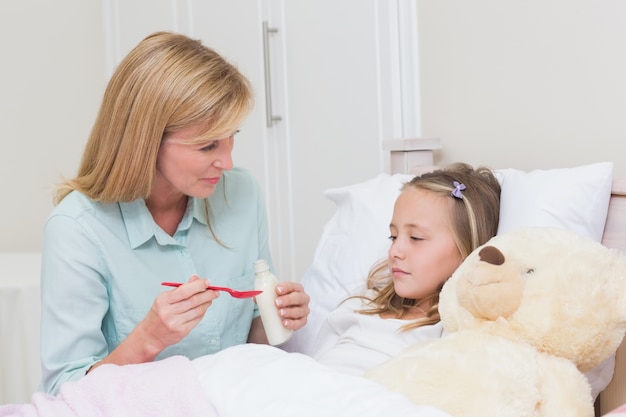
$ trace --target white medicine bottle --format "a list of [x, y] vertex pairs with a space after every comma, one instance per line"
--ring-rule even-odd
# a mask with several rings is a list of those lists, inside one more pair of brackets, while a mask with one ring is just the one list
[[291, 337], [293, 330], [285, 328], [282, 323], [282, 319], [279, 315], [278, 309], [275, 304], [275, 300], [277, 296], [275, 288], [279, 281], [275, 275], [269, 270], [269, 266], [266, 260], [261, 259], [254, 262], [255, 280], [255, 289], [264, 291], [255, 297], [259, 309], [262, 322], [269, 344], [276, 346], [285, 342]]

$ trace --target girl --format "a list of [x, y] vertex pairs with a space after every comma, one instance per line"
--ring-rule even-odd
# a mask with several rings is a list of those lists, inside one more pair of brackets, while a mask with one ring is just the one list
[[317, 337], [313, 355], [318, 361], [351, 374], [360, 375], [414, 343], [440, 337], [443, 331], [438, 311], [438, 295], [444, 283], [470, 252], [496, 235], [499, 218], [500, 185], [492, 171], [483, 167], [475, 169], [468, 164], [458, 163], [416, 177], [404, 185], [395, 203], [390, 228], [390, 246], [387, 259], [374, 266], [367, 280], [367, 290], [364, 294], [350, 298], [330, 314]]

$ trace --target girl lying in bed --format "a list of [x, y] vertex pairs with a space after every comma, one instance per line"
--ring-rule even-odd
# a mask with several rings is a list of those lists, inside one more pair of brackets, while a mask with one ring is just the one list
[[319, 333], [313, 355], [319, 361], [350, 374], [361, 375], [367, 370], [393, 356], [408, 346], [421, 341], [440, 337], [443, 331], [438, 312], [438, 296], [444, 283], [467, 256], [477, 247], [483, 244], [496, 234], [499, 220], [500, 184], [491, 170], [483, 167], [475, 169], [466, 164], [458, 163], [416, 177], [404, 185], [395, 203], [390, 226], [390, 246], [387, 259], [380, 261], [373, 269], [367, 279], [367, 290], [364, 294], [350, 298], [331, 313]]
[[[439, 294], [445, 282], [468, 254], [497, 234], [500, 209], [500, 184], [492, 171], [483, 167], [475, 169], [466, 164], [458, 163], [415, 177], [403, 186], [395, 202], [390, 227], [390, 245], [387, 258], [376, 264], [368, 275], [365, 293], [347, 299], [330, 313], [322, 325], [312, 349], [306, 351], [320, 362], [347, 374], [362, 375], [368, 370], [394, 356], [412, 344], [441, 337], [444, 332], [438, 311]], [[610, 380], [605, 375], [612, 371], [613, 362], [610, 358], [596, 368], [586, 373], [594, 398], [604, 389]]]

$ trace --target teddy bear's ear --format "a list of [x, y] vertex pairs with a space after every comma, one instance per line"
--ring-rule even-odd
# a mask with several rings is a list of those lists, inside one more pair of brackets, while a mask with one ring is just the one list
[[[605, 359], [616, 351], [623, 339], [626, 331], [626, 255], [621, 251], [614, 249], [606, 249], [604, 262], [598, 262], [598, 269], [594, 275], [590, 270], [589, 277], [591, 281], [598, 281], [597, 285], [588, 287], [589, 295], [587, 300], [590, 316], [594, 317], [595, 323], [581, 329], [582, 334], [593, 332], [590, 327], [598, 326], [597, 334], [590, 335], [597, 343], [596, 350], [591, 349], [583, 354], [578, 363], [579, 369], [584, 372], [595, 367]], [[580, 351], [584, 352], [584, 347], [590, 344], [581, 339], [580, 344]]]
[[593, 281], [598, 281], [597, 286], [591, 287], [589, 295], [590, 314], [598, 319], [597, 325], [604, 329], [599, 338], [603, 343], [603, 347], [596, 352], [598, 359], [594, 361], [593, 355], [587, 355], [579, 366], [582, 371], [594, 367], [607, 357], [615, 352], [621, 343], [626, 331], [626, 254], [616, 249], [607, 249], [603, 247], [604, 253], [604, 263], [598, 262], [595, 274], [590, 271], [589, 278]]

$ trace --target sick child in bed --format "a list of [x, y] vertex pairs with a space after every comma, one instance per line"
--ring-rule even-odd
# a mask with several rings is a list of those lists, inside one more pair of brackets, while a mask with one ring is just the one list
[[[365, 292], [347, 299], [328, 315], [317, 336], [311, 355], [320, 362], [345, 373], [359, 375], [390, 358], [412, 344], [441, 337], [444, 332], [437, 309], [439, 293], [444, 283], [470, 252], [487, 241], [496, 234], [499, 220], [500, 185], [493, 172], [485, 167], [474, 169], [466, 164], [459, 163], [415, 177], [404, 185], [395, 203], [390, 226], [390, 246], [387, 258], [374, 265], [367, 279]], [[615, 362], [610, 358], [585, 374], [590, 383], [594, 398], [609, 384]]]
[[[253, 92], [247, 79], [220, 55], [188, 36], [160, 31], [145, 38], [122, 60], [107, 86], [102, 104], [85, 149], [77, 176], [64, 182], [56, 194], [56, 206], [45, 224], [42, 254], [41, 288], [42, 292], [41, 351], [43, 381], [39, 389], [54, 394], [64, 382], [78, 379], [102, 364], [138, 364], [177, 355], [194, 358], [247, 342], [267, 343], [254, 300], [231, 299], [206, 288], [208, 278], [215, 285], [242, 289], [254, 286], [253, 261], [262, 258], [270, 261], [266, 213], [260, 187], [248, 171], [233, 165], [232, 154], [235, 134], [253, 106]], [[309, 298], [299, 282], [283, 282], [278, 288], [283, 325], [295, 331], [306, 324]], [[162, 281], [177, 281], [185, 284], [172, 290], [160, 286]]]
[[439, 293], [444, 283], [472, 250], [484, 243], [496, 234], [499, 220], [500, 185], [492, 171], [484, 167], [474, 168], [468, 164], [459, 163], [416, 177], [404, 185], [396, 201], [390, 223], [390, 245], [387, 258], [374, 266], [367, 279], [367, 292], [350, 298], [330, 314], [320, 330], [312, 355], [317, 360], [349, 374], [362, 375], [365, 371], [402, 351], [406, 347], [420, 341], [441, 337], [443, 330], [437, 308]]

